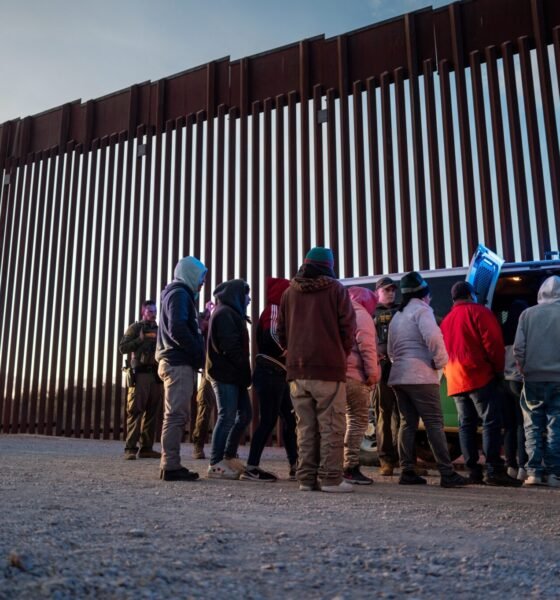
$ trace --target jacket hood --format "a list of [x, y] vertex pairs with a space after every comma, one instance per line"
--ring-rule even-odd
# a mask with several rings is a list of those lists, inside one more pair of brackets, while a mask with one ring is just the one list
[[378, 302], [377, 294], [371, 290], [367, 288], [357, 286], [353, 286], [348, 289], [349, 295], [352, 301], [357, 303], [364, 307], [371, 316], [374, 313]]
[[283, 293], [289, 286], [291, 282], [287, 279], [281, 278], [266, 277], [266, 303], [280, 305], [280, 301]]
[[296, 290], [303, 293], [310, 293], [319, 291], [329, 287], [338, 283], [338, 281], [328, 276], [321, 276], [312, 278], [302, 277], [298, 275], [290, 281], [290, 286]]
[[200, 285], [204, 282], [205, 277], [208, 270], [203, 263], [196, 258], [191, 256], [187, 256], [179, 260], [174, 271], [174, 280], [184, 283], [193, 293], [197, 299]]
[[161, 299], [162, 305], [165, 300], [170, 294], [172, 292], [177, 289], [182, 289], [188, 292], [194, 301], [196, 298], [196, 294], [189, 288], [187, 284], [182, 281], [174, 280], [168, 284], [164, 289], [161, 294]]
[[246, 313], [246, 294], [249, 293], [249, 285], [242, 279], [234, 279], [222, 283], [217, 286], [213, 293], [215, 297], [220, 303], [228, 305], [244, 317]]
[[560, 277], [556, 276], [552, 276], [547, 278], [541, 286], [538, 293], [537, 300], [539, 304], [551, 303], [555, 302], [560, 301]]

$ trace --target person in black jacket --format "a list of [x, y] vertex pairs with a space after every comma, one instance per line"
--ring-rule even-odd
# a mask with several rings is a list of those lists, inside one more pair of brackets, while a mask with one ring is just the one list
[[175, 267], [174, 279], [163, 291], [161, 297], [161, 315], [157, 338], [156, 359], [159, 363], [158, 373], [164, 384], [164, 415], [162, 433], [162, 441], [161, 478], [166, 481], [184, 480], [188, 481], [197, 480], [199, 475], [181, 466], [180, 455], [180, 446], [188, 418], [191, 398], [193, 393], [196, 373], [204, 364], [204, 343], [198, 321], [198, 312], [195, 305], [200, 290], [205, 280], [207, 269], [197, 258], [188, 256], [181, 259]]
[[218, 416], [212, 438], [212, 446], [208, 477], [217, 478], [238, 479], [245, 467], [236, 457], [241, 435], [251, 420], [252, 414], [250, 400], [247, 388], [251, 385], [251, 373], [249, 349], [249, 338], [246, 325], [249, 320], [246, 314], [246, 309], [250, 301], [248, 284], [242, 278], [221, 283], [214, 292], [217, 305], [210, 319], [206, 363], [206, 373], [215, 392], [218, 409]]

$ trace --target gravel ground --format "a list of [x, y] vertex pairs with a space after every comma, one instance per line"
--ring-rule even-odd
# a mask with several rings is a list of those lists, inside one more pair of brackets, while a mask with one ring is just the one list
[[[191, 447], [183, 446], [186, 467], [199, 470], [204, 479], [195, 483], [161, 483], [156, 460], [123, 461], [121, 442], [4, 434], [0, 438], [0, 495], [3, 512], [0, 530], [0, 598], [303, 598], [397, 598], [560, 597], [560, 490], [544, 488], [518, 490], [480, 487], [444, 490], [433, 472], [426, 487], [399, 486], [396, 478], [381, 478], [375, 468], [364, 469], [376, 482], [349, 495], [299, 492], [296, 483], [282, 480], [272, 484], [207, 480], [204, 474], [207, 462], [190, 460]], [[281, 449], [267, 448], [262, 465], [287, 478], [287, 463]], [[240, 448], [241, 459], [247, 456], [248, 447]]]

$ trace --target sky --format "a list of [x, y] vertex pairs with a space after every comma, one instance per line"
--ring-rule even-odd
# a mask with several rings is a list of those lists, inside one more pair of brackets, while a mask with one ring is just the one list
[[327, 38], [429, 6], [436, 8], [448, 4], [447, 0], [262, 0], [0, 0], [0, 36], [4, 53], [0, 62], [0, 122], [36, 114], [78, 98], [84, 102], [148, 80], [156, 80], [225, 56], [233, 60], [322, 34]]

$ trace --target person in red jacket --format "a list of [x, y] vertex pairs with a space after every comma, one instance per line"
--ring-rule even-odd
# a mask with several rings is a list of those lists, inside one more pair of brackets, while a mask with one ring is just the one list
[[[502, 445], [501, 432], [501, 394], [496, 379], [504, 373], [504, 344], [500, 325], [491, 310], [474, 302], [474, 289], [467, 281], [455, 283], [451, 291], [453, 306], [451, 312], [444, 318], [441, 327], [449, 359], [444, 371], [447, 380], [448, 394], [454, 398], [459, 416], [459, 439], [466, 466], [470, 470], [470, 483], [517, 487], [522, 483], [507, 474], [500, 451]], [[483, 435], [483, 449], [486, 459], [486, 473], [485, 477], [480, 463], [476, 437], [479, 418], [482, 419]]]

